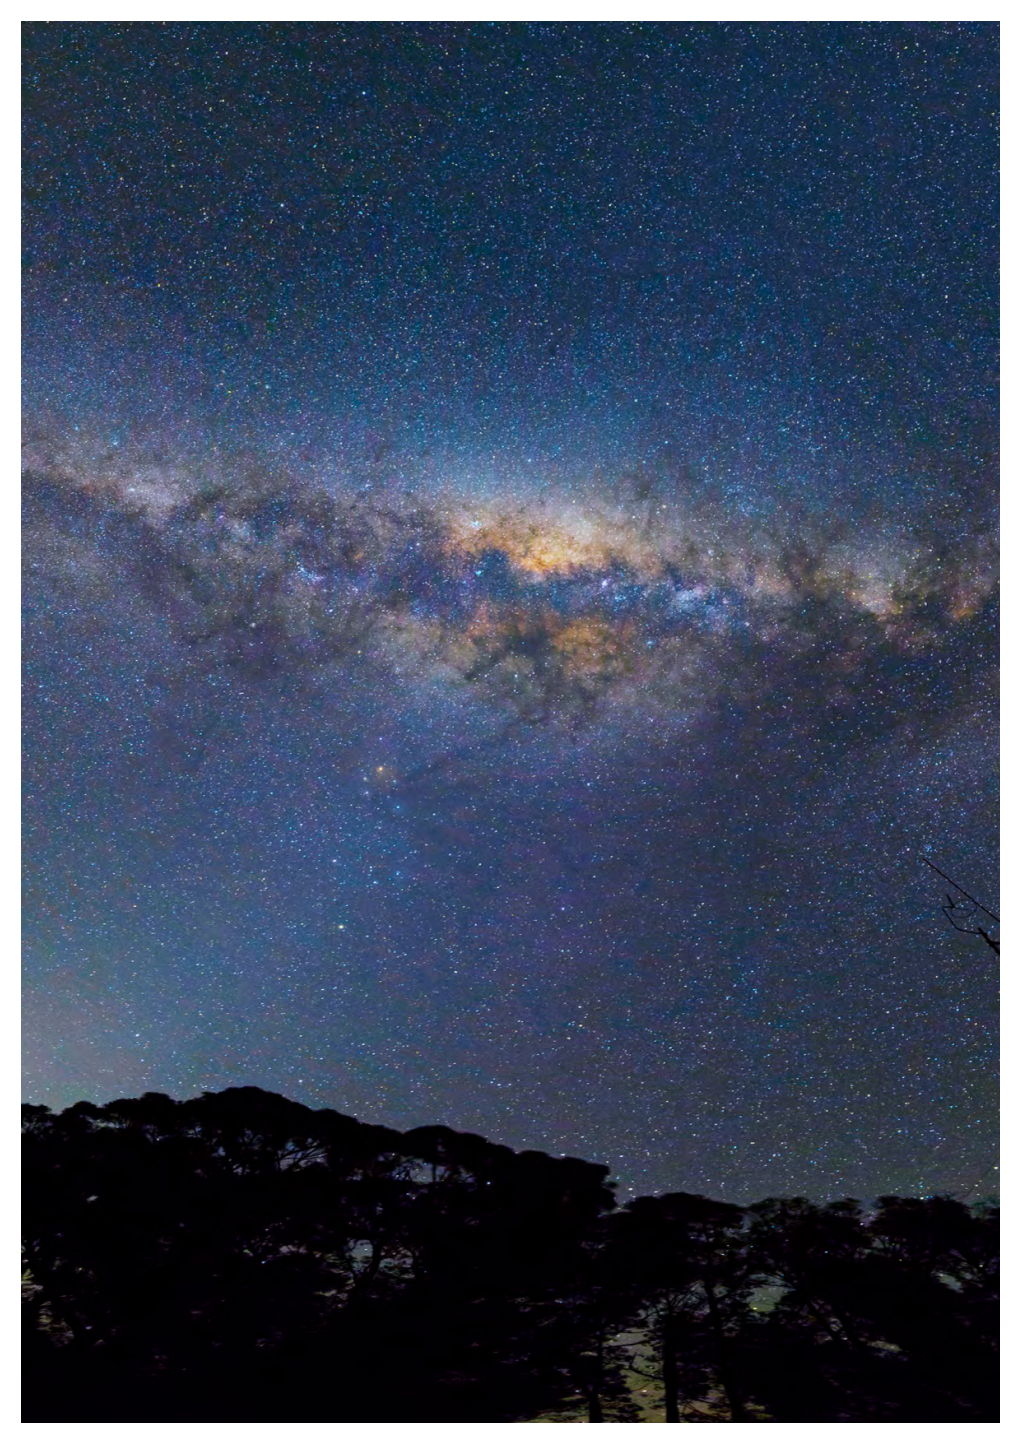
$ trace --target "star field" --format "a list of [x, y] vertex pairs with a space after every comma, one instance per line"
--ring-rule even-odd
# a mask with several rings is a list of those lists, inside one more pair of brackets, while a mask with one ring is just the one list
[[927, 856], [996, 908], [996, 27], [990, 24], [30, 24], [25, 27], [24, 436], [26, 1100], [50, 1103], [252, 1084], [399, 1128], [434, 1122], [610, 1164], [624, 1194], [681, 1189], [729, 1199], [990, 1190], [995, 1176], [995, 971], [992, 951], [948, 926]]

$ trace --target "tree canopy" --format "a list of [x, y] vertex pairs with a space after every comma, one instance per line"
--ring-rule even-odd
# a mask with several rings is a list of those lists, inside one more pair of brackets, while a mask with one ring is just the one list
[[440, 1125], [400, 1132], [243, 1086], [180, 1102], [155, 1092], [98, 1106], [83, 1101], [58, 1114], [38, 1105], [24, 1108], [25, 1421], [513, 1421], [531, 1419], [754, 1421], [994, 1421], [996, 1415], [997, 1210], [943, 1198], [881, 1197], [868, 1212], [854, 1200], [769, 1199], [746, 1208], [683, 1193], [638, 1198], [619, 1208], [605, 1165], [505, 1147]]

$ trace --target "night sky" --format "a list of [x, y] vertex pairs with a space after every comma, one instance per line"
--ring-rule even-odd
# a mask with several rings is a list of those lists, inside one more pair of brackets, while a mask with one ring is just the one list
[[996, 912], [997, 25], [991, 24], [29, 24], [24, 30], [25, 1100], [50, 1104], [251, 1084], [402, 1129], [431, 1122], [610, 1164], [622, 1195], [679, 1188], [730, 1200], [995, 1190], [996, 956], [980, 939], [953, 931], [928, 857]]

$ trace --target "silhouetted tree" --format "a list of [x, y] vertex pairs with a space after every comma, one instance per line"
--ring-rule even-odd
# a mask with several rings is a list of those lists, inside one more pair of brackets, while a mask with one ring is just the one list
[[967, 1334], [962, 1284], [953, 1280], [951, 1269], [963, 1266], [961, 1248], [973, 1247], [977, 1275], [981, 1275], [982, 1223], [952, 1199], [905, 1199], [881, 1198], [876, 1216], [868, 1223], [859, 1204], [851, 1200], [819, 1206], [802, 1199], [770, 1199], [752, 1208], [751, 1246], [760, 1270], [782, 1289], [780, 1299], [747, 1333], [754, 1392], [773, 1415], [796, 1421], [990, 1421], [996, 1409], [990, 1375], [994, 1360], [993, 1333]]
[[630, 1225], [622, 1241], [641, 1280], [648, 1311], [649, 1334], [659, 1356], [668, 1421], [680, 1421], [681, 1392], [696, 1382], [700, 1391], [709, 1380], [717, 1381], [725, 1396], [733, 1422], [747, 1421], [743, 1386], [740, 1380], [738, 1326], [754, 1281], [743, 1244], [744, 1209], [682, 1192], [655, 1198], [638, 1198], [627, 1205]]
[[997, 1211], [944, 1198], [881, 1198], [870, 1220], [853, 1200], [820, 1206], [801, 1199], [770, 1199], [745, 1209], [684, 1193], [638, 1199], [617, 1211], [605, 1166], [508, 1148], [440, 1126], [400, 1133], [250, 1088], [232, 1088], [179, 1103], [159, 1093], [52, 1113], [43, 1106], [23, 1109], [25, 1414], [29, 1421], [510, 1421], [565, 1413], [581, 1399], [590, 1423], [635, 1417], [630, 1374], [652, 1350], [669, 1422], [681, 1421], [686, 1405], [723, 1407], [731, 1421], [993, 1421], [995, 1414]]

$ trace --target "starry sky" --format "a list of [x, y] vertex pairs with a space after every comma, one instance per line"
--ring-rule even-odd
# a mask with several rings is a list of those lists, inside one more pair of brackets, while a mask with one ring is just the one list
[[963, 24], [146, 24], [31, 23], [24, 28], [24, 610], [25, 1100], [50, 1104], [251, 1084], [402, 1129], [431, 1122], [610, 1164], [622, 1195], [681, 1189], [733, 1200], [993, 1189], [997, 959], [979, 938], [952, 930], [931, 859], [996, 912], [997, 25]]

